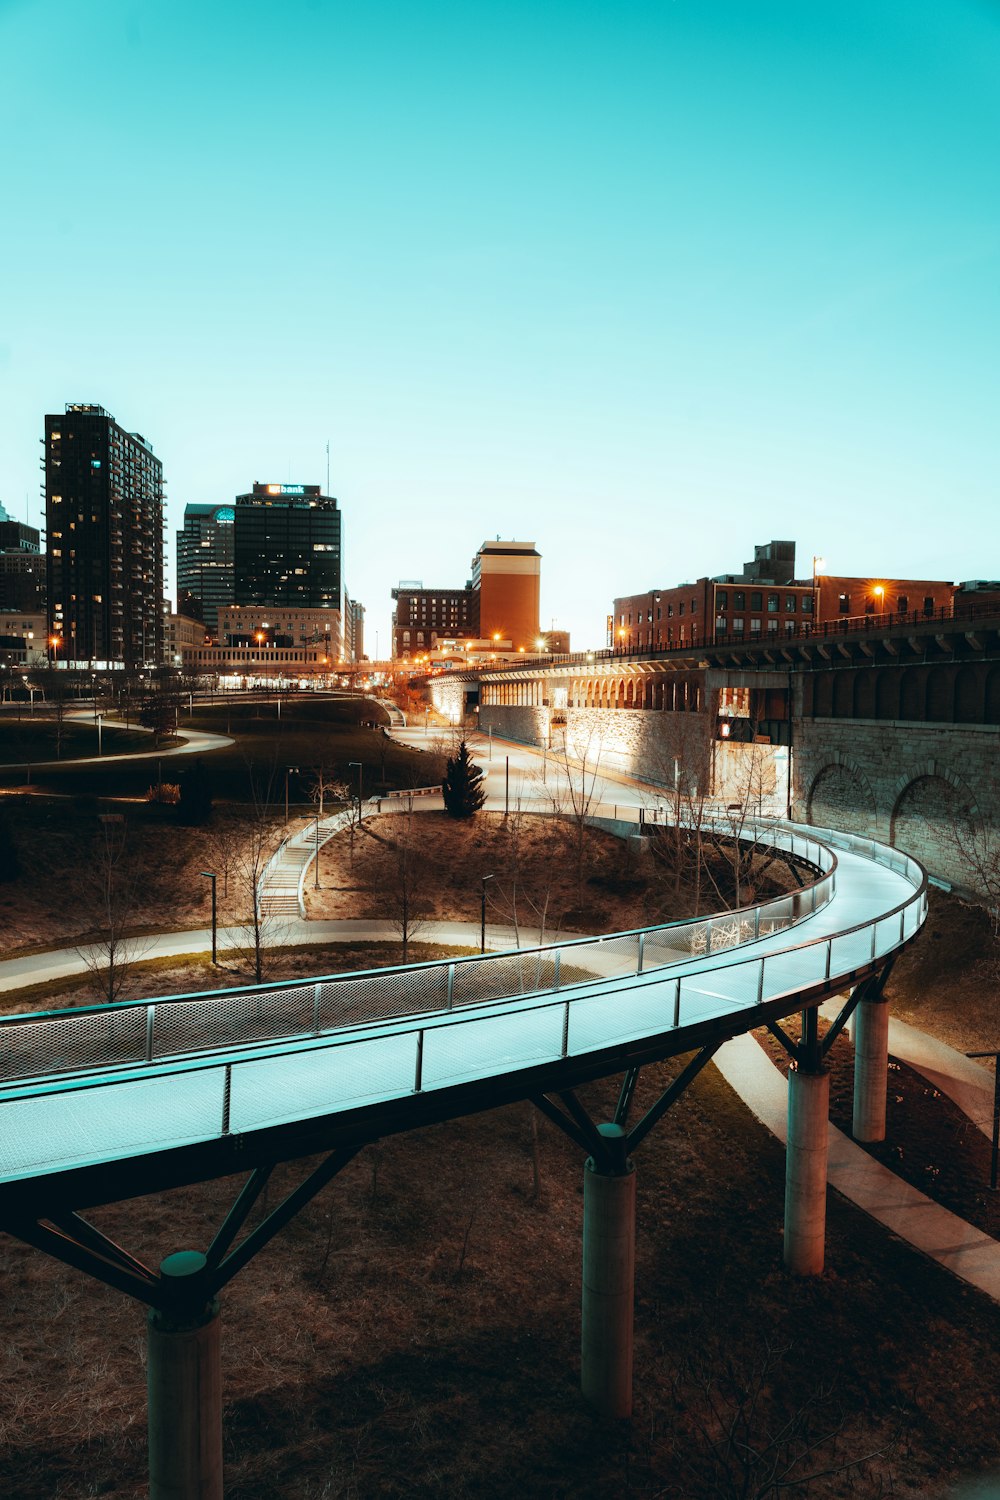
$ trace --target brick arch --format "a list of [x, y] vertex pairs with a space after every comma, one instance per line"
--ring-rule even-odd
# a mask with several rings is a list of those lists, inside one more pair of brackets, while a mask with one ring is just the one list
[[875, 718], [875, 699], [876, 695], [875, 670], [870, 668], [860, 670], [855, 673], [853, 700], [853, 718], [870, 719]]
[[807, 820], [819, 826], [828, 826], [870, 837], [875, 833], [876, 799], [871, 782], [859, 764], [840, 752], [834, 752], [827, 764], [820, 768], [812, 782], [807, 799]]
[[834, 674], [833, 691], [833, 715], [838, 718], [850, 718], [853, 712], [854, 672], [842, 668]]
[[875, 717], [881, 720], [894, 720], [901, 717], [900, 710], [900, 672], [898, 668], [883, 668], [876, 671], [875, 700]]
[[901, 674], [899, 718], [906, 721], [923, 721], [926, 717], [926, 699], [925, 684], [926, 674], [923, 668], [907, 667]]
[[989, 724], [1000, 724], [1000, 666], [993, 666], [988, 673], [985, 686], [985, 722]]
[[967, 663], [960, 668], [956, 674], [954, 686], [954, 718], [956, 723], [982, 723], [983, 719], [985, 676], [980, 666]]
[[927, 700], [926, 716], [929, 721], [952, 722], [954, 715], [954, 683], [951, 670], [942, 665], [932, 667], [927, 676]]

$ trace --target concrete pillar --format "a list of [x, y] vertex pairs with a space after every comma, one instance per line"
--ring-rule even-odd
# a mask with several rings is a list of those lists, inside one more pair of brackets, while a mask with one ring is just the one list
[[614, 1167], [599, 1166], [591, 1157], [585, 1165], [583, 1252], [581, 1382], [583, 1394], [602, 1416], [621, 1419], [631, 1416], [632, 1402], [636, 1176], [633, 1163], [625, 1155], [625, 1130], [620, 1126], [606, 1123], [598, 1128], [603, 1137], [621, 1147]]
[[169, 1306], [151, 1311], [148, 1320], [148, 1420], [150, 1500], [223, 1500], [222, 1417], [219, 1303], [202, 1295], [198, 1286], [207, 1264], [204, 1255], [189, 1250], [169, 1256], [160, 1266], [164, 1290], [169, 1296]]
[[819, 1275], [824, 1269], [827, 1183], [829, 1076], [827, 1070], [805, 1071], [794, 1065], [788, 1076], [788, 1122], [784, 1232], [784, 1263], [788, 1270], [799, 1275]]
[[879, 998], [861, 1000], [854, 1010], [854, 1035], [855, 1053], [854, 1074], [853, 1137], [859, 1142], [879, 1142], [885, 1139], [888, 1055], [889, 1007], [885, 998]]

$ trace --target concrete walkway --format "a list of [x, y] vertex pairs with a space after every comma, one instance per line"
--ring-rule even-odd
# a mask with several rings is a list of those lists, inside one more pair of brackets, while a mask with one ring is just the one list
[[[1000, 1243], [928, 1198], [896, 1176], [831, 1124], [828, 1139], [828, 1184], [899, 1237], [945, 1267], [961, 1279], [1000, 1303]], [[755, 1115], [783, 1144], [787, 1141], [787, 1087], [784, 1077], [750, 1033], [731, 1039], [713, 1059], [726, 1080]], [[942, 1081], [951, 1077], [945, 1070], [953, 1065], [961, 1078], [968, 1059], [908, 1026], [909, 1038], [919, 1037], [915, 1049], [931, 1059]], [[890, 1054], [900, 1056], [890, 1038]], [[988, 1074], [990, 1094], [992, 1100], [992, 1076]]]

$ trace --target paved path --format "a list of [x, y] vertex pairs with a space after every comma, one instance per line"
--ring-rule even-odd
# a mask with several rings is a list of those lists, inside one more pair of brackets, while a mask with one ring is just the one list
[[[829, 1128], [828, 1180], [831, 1186], [899, 1237], [933, 1259], [964, 1280], [1000, 1303], [1000, 1243], [928, 1198], [895, 1175], [831, 1124]], [[722, 1074], [759, 1120], [784, 1144], [787, 1140], [787, 1085], [781, 1073], [750, 1033], [731, 1039], [713, 1059]], [[933, 1058], [942, 1081], [951, 1077], [944, 1069], [953, 1066], [963, 1076], [968, 1059], [908, 1026], [909, 1042], [919, 1038], [916, 1049]], [[890, 1041], [890, 1052], [900, 1055]]]
[[[151, 750], [87, 757], [62, 758], [44, 761], [32, 761], [30, 767], [24, 760], [0, 765], [0, 771], [25, 770], [29, 773], [50, 767], [71, 767], [100, 765], [117, 762], [145, 761], [176, 756], [202, 753], [235, 743], [231, 737], [186, 729], [181, 743], [171, 746], [162, 746]], [[82, 712], [67, 714], [67, 717], [92, 722], [92, 714]], [[132, 723], [128, 729], [152, 735], [153, 731]], [[122, 728], [126, 727], [116, 721], [115, 727]]]

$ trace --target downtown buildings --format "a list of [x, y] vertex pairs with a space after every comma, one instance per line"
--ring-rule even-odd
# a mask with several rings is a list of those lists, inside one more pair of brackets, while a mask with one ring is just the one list
[[145, 437], [122, 428], [108, 411], [95, 404], [69, 404], [63, 414], [45, 416], [44, 458], [47, 543], [48, 618], [53, 662], [101, 669], [119, 666], [131, 671], [159, 665], [163, 658], [163, 468]]
[[471, 561], [472, 576], [463, 588], [424, 588], [420, 582], [403, 581], [391, 592], [396, 605], [393, 615], [393, 657], [406, 661], [437, 651], [445, 641], [474, 645], [494, 645], [499, 649], [515, 652], [534, 652], [539, 646], [540, 579], [541, 559], [534, 542], [503, 540], [498, 536], [495, 541], [485, 541]]

